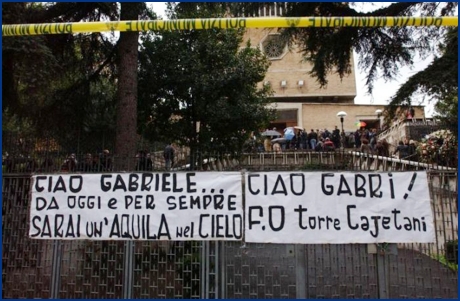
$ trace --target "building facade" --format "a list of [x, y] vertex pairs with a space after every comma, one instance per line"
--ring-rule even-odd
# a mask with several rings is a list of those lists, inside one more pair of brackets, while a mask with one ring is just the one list
[[[247, 29], [242, 46], [249, 40], [253, 47], [259, 47], [272, 63], [264, 80], [260, 85], [270, 85], [274, 93], [272, 97], [274, 106], [278, 113], [278, 118], [269, 125], [276, 128], [280, 131], [288, 126], [299, 126], [307, 130], [314, 129], [332, 129], [336, 126], [341, 127], [347, 132], [354, 131], [359, 127], [358, 122], [364, 122], [367, 128], [375, 128], [379, 129], [383, 127], [383, 118], [378, 112], [384, 110], [385, 105], [358, 105], [353, 102], [357, 94], [355, 72], [353, 67], [351, 73], [341, 78], [336, 74], [332, 73], [327, 77], [328, 82], [327, 86], [321, 87], [315, 78], [311, 77], [308, 72], [312, 70], [312, 65], [303, 59], [302, 54], [297, 46], [288, 46], [276, 29], [266, 28], [257, 28], [253, 29]], [[276, 17], [280, 10], [267, 7], [259, 15]], [[416, 106], [415, 111], [416, 118], [424, 118], [424, 106]], [[342, 126], [340, 118], [336, 114], [340, 112], [346, 112]]]

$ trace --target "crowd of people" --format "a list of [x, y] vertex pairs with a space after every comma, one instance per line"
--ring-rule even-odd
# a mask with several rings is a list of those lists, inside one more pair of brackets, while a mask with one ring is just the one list
[[[84, 160], [80, 162], [76, 161], [75, 154], [71, 154], [64, 162], [61, 167], [61, 171], [76, 172], [97, 172], [112, 171], [112, 164], [113, 166], [112, 158], [108, 150], [104, 150], [103, 154], [98, 156], [93, 156], [89, 153], [86, 154]], [[145, 150], [139, 150], [136, 155], [136, 162], [135, 171], [154, 171], [154, 162], [151, 153]], [[163, 151], [163, 155], [165, 162], [165, 169], [170, 170], [174, 165], [175, 148], [170, 144], [168, 144]]]
[[[275, 136], [267, 136], [263, 137], [263, 144], [260, 142], [256, 149], [260, 152], [274, 152], [279, 153], [288, 150], [333, 151], [342, 147], [344, 148], [351, 149], [365, 153], [388, 157], [396, 156], [401, 159], [416, 160], [416, 143], [412, 140], [404, 139], [404, 141], [400, 141], [394, 152], [390, 154], [390, 146], [386, 139], [378, 139], [377, 134], [377, 128], [367, 129], [363, 127], [353, 132], [346, 133], [339, 130], [336, 125], [333, 131], [326, 129], [311, 129], [308, 133], [303, 129], [297, 129], [294, 136], [289, 140]], [[257, 141], [257, 137], [253, 138]]]
[[[13, 158], [7, 153], [3, 156], [2, 165], [5, 172], [25, 171], [26, 172], [54, 172], [58, 171], [65, 172], [106, 172], [113, 171], [113, 159], [109, 150], [105, 149], [102, 153], [92, 154], [87, 152], [80, 160], [74, 152], [70, 154], [60, 163], [58, 158], [53, 158], [49, 155], [45, 157], [41, 163], [37, 160], [30, 156], [24, 157], [21, 156]], [[139, 150], [136, 155], [135, 171], [154, 171], [154, 163], [151, 155], [147, 150]], [[175, 148], [169, 143], [163, 151], [163, 155], [165, 163], [165, 170], [169, 170], [174, 166]]]
[[[342, 135], [337, 127], [331, 132], [326, 129], [320, 131], [318, 128], [316, 131], [312, 128], [308, 134], [305, 130], [297, 129], [294, 136], [290, 140], [284, 139], [278, 139], [274, 136], [265, 136], [263, 144], [258, 146], [258, 150], [269, 152], [271, 151], [280, 152], [284, 150], [305, 150], [328, 151], [333, 150], [340, 147]], [[272, 129], [276, 131], [276, 128]]]
[[111, 171], [113, 163], [110, 151], [106, 149], [102, 153], [93, 155], [90, 153], [86, 154], [83, 160], [78, 161], [75, 154], [70, 154], [60, 167], [60, 171], [73, 172], [98, 172]]
[[[136, 171], [153, 171], [154, 167], [154, 163], [152, 159], [152, 157], [150, 153], [144, 150], [140, 150], [136, 156], [137, 163], [136, 164]], [[175, 148], [171, 145], [173, 144], [167, 144], [163, 152], [163, 156], [165, 163], [165, 170], [169, 171], [174, 166]]]
[[364, 128], [358, 129], [354, 132], [347, 134], [343, 131], [340, 131], [337, 126], [331, 131], [327, 129], [319, 130], [321, 129], [312, 129], [308, 132], [303, 129], [297, 129], [294, 136], [289, 140], [283, 138], [279, 139], [275, 136], [265, 136], [264, 138], [263, 145], [259, 145], [258, 150], [260, 151], [293, 150], [304, 150], [325, 151], [329, 151], [337, 149], [341, 147], [348, 148], [356, 148], [361, 149], [361, 145], [369, 145], [362, 148], [366, 149], [370, 148], [370, 149], [374, 150], [377, 143], [376, 138], [376, 129], [369, 130]]
[[41, 162], [30, 156], [19, 156], [12, 159], [7, 152], [5, 156], [4, 154], [2, 164], [6, 172], [24, 171], [27, 172], [53, 172], [57, 171], [72, 172], [95, 172], [112, 171], [112, 159], [109, 151], [105, 149], [102, 153], [94, 155], [87, 153], [82, 161], [78, 161], [75, 154], [73, 153], [66, 157], [62, 164], [56, 164], [57, 160], [48, 154]]

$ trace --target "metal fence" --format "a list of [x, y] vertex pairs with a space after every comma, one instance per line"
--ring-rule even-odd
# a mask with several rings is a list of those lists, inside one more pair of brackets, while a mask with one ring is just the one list
[[[2, 213], [3, 241], [2, 298], [201, 298], [439, 298], [458, 298], [457, 265], [451, 262], [457, 259], [458, 234], [457, 171], [447, 170], [428, 170], [429, 187], [436, 228], [436, 243], [387, 245], [383, 244], [335, 244], [313, 245], [255, 244], [240, 242], [171, 242], [55, 241], [33, 240], [28, 238], [30, 173], [22, 165], [14, 170], [4, 171], [2, 183]], [[236, 165], [221, 165], [220, 169], [263, 168], [252, 160], [250, 166], [240, 163], [251, 161], [247, 158]], [[273, 162], [264, 162], [271, 165], [266, 170], [277, 170]]]

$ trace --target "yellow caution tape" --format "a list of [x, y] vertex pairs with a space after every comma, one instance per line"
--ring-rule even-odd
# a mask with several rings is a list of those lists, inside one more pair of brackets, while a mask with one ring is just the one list
[[377, 17], [372, 17], [264, 17], [242, 18], [220, 18], [198, 19], [158, 20], [134, 21], [89, 22], [67, 23], [22, 24], [10, 25], [2, 25], [2, 36], [17, 36], [32, 35], [55, 34], [67, 34], [97, 32], [109, 32], [118, 31], [122, 32], [137, 31], [162, 31], [204, 29], [225, 29], [248, 28], [275, 28], [298, 27], [378, 27], [431, 26], [458, 26], [458, 17], [391, 17], [387, 16]]

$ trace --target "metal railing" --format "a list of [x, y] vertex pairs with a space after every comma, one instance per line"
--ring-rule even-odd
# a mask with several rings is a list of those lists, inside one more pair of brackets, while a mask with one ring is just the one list
[[[28, 237], [30, 190], [30, 173], [19, 161], [14, 170], [4, 170], [2, 182], [3, 212], [3, 241], [2, 298], [208, 298], [435, 298], [458, 298], [458, 280], [457, 271], [449, 247], [458, 245], [457, 169], [436, 169], [431, 166], [425, 166], [428, 175], [430, 196], [435, 220], [436, 242], [429, 244], [369, 244], [331, 244], [311, 245], [261, 244], [238, 242], [214, 242], [62, 241], [33, 240]], [[365, 165], [355, 163], [354, 158], [363, 154], [295, 152], [279, 154], [268, 153], [258, 154], [246, 154], [237, 158], [228, 156], [206, 156], [200, 166], [201, 170], [349, 170], [363, 170]], [[164, 166], [159, 154], [153, 154], [158, 159], [152, 170], [163, 171]], [[188, 163], [185, 155], [183, 162], [176, 165], [177, 172]], [[62, 162], [67, 156], [60, 156], [54, 162]], [[414, 162], [408, 161], [405, 166], [410, 166]], [[45, 158], [38, 158], [41, 163]]]

